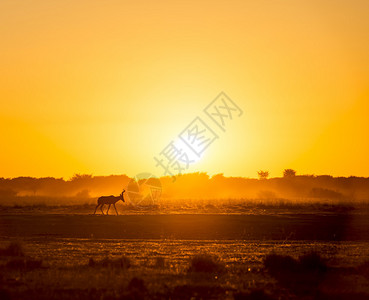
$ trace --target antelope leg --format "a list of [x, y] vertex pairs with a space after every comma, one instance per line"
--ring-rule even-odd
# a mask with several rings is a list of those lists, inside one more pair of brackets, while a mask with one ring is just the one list
[[96, 214], [96, 211], [100, 204], [97, 204], [96, 208], [95, 209], [94, 214]]
[[112, 204], [109, 204], [107, 212], [107, 216], [111, 205]]
[[103, 203], [100, 207], [101, 210], [103, 215], [104, 215], [103, 208], [104, 204]]
[[115, 204], [113, 204], [114, 207], [117, 215], [118, 215], [118, 214]]

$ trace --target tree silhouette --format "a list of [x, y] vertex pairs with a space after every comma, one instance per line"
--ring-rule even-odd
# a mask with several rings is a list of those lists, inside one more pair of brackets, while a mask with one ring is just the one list
[[269, 171], [265, 171], [261, 170], [259, 171], [258, 172], [258, 176], [260, 180], [265, 179], [267, 179], [269, 176]]
[[283, 173], [283, 176], [286, 177], [292, 177], [296, 176], [296, 171], [292, 169], [285, 169]]

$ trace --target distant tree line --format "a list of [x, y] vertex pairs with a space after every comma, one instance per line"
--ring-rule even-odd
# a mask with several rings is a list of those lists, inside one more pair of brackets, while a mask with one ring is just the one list
[[[293, 169], [286, 169], [280, 178], [269, 178], [269, 171], [258, 171], [259, 179], [239, 177], [226, 177], [222, 174], [211, 176], [205, 173], [194, 173], [177, 176], [175, 180], [170, 176], [160, 178], [162, 186], [162, 199], [223, 199], [236, 198], [255, 199], [259, 198], [274, 199], [331, 199], [343, 201], [369, 201], [369, 178], [355, 177], [334, 177], [327, 175], [316, 176], [312, 175], [297, 175]], [[90, 200], [94, 202], [97, 196], [104, 195], [119, 194], [128, 184], [131, 178], [126, 175], [96, 176], [77, 174], [68, 180], [50, 177], [44, 178], [23, 177], [13, 178], [0, 178], [0, 205], [12, 203], [17, 200], [25, 199], [29, 202], [35, 201], [49, 203], [53, 198], [55, 203], [61, 203], [68, 200], [74, 202]]]

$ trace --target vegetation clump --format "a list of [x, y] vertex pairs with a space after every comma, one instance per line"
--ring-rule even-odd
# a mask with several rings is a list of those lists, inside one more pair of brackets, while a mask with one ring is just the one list
[[135, 277], [133, 278], [132, 278], [128, 285], [128, 290], [132, 292], [147, 292], [147, 289], [144, 280], [140, 278]]
[[264, 266], [267, 271], [273, 276], [275, 277], [279, 277], [286, 273], [297, 272], [298, 270], [298, 263], [295, 259], [290, 256], [286, 255], [270, 254], [265, 258], [264, 262]]
[[257, 289], [246, 293], [245, 292], [237, 293], [234, 295], [234, 299], [237, 300], [273, 300], [274, 298], [268, 294], [263, 290], [259, 289]]
[[129, 258], [125, 256], [122, 256], [122, 257], [114, 259], [107, 258], [101, 259], [103, 260], [96, 261], [92, 258], [89, 259], [88, 267], [99, 267], [112, 268], [116, 268], [127, 269], [131, 267], [131, 263]]
[[275, 254], [271, 254], [266, 257], [264, 261], [264, 266], [272, 276], [279, 277], [286, 275], [291, 275], [294, 273], [306, 274], [307, 273], [323, 273], [327, 270], [327, 266], [325, 262], [321, 256], [316, 252], [311, 252], [301, 256], [297, 259], [295, 259], [290, 256], [281, 255]]
[[169, 299], [181, 299], [185, 300], [190, 299], [222, 299], [226, 298], [226, 289], [219, 285], [199, 284], [186, 284], [182, 285], [175, 286], [170, 295]]
[[42, 267], [42, 260], [36, 260], [28, 258], [16, 258], [18, 259], [13, 259], [8, 261], [5, 266], [7, 267], [5, 268], [20, 270], [26, 270], [28, 271], [40, 268]]
[[268, 273], [276, 279], [281, 285], [289, 288], [297, 294], [307, 294], [314, 293], [324, 278], [325, 275], [328, 268], [322, 257], [317, 252], [310, 252], [295, 259], [290, 256], [271, 254], [266, 257], [264, 261], [264, 266]]
[[366, 260], [357, 267], [357, 271], [364, 276], [369, 278], [369, 260]]
[[188, 271], [188, 272], [213, 273], [224, 273], [225, 271], [225, 267], [224, 265], [217, 257], [206, 254], [200, 254], [195, 256], [191, 259], [190, 264]]
[[296, 175], [296, 171], [292, 169], [285, 169], [283, 172], [283, 177], [288, 178], [295, 177]]
[[328, 267], [327, 267], [326, 263], [323, 258], [319, 255], [319, 253], [313, 251], [304, 255], [300, 256], [298, 261], [299, 265], [301, 271], [308, 272], [315, 272], [322, 273], [326, 272]]
[[22, 257], [24, 256], [24, 252], [22, 247], [19, 243], [13, 242], [3, 249], [0, 249], [0, 256], [7, 256]]
[[151, 299], [151, 297], [149, 297], [149, 292], [143, 279], [137, 277], [133, 277], [128, 284], [127, 288], [123, 291], [120, 298], [118, 299]]

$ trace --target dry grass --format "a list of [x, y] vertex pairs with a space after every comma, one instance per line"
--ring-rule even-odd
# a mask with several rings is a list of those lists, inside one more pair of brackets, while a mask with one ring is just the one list
[[[265, 226], [267, 218], [258, 216], [253, 223], [236, 223], [231, 227], [232, 218], [239, 220], [240, 216], [232, 216], [219, 224], [219, 219], [201, 215], [201, 226], [209, 225], [212, 231], [218, 223], [217, 231], [224, 230], [220, 240], [209, 239], [209, 235], [196, 239], [161, 238], [157, 239], [135, 239], [83, 237], [62, 237], [51, 234], [59, 232], [54, 228], [50, 235], [36, 237], [33, 233], [20, 239], [21, 243], [9, 243], [9, 238], [0, 238], [1, 247], [0, 266], [0, 299], [28, 299], [32, 300], [69, 299], [93, 299], [106, 300], [135, 299], [284, 299], [364, 299], [369, 296], [369, 251], [368, 242], [360, 241], [346, 241], [334, 242], [312, 240], [308, 241], [266, 240], [226, 240], [233, 231], [241, 226], [250, 232], [252, 226]], [[70, 230], [74, 235], [78, 229], [84, 228], [88, 234], [93, 226], [98, 226], [105, 235], [108, 227], [119, 232], [123, 230], [131, 231], [142, 226], [140, 231], [159, 230], [167, 226], [179, 225], [177, 230], [184, 232], [191, 225], [196, 232], [200, 230], [187, 215], [181, 222], [180, 216], [172, 216], [169, 224], [167, 218], [158, 219], [160, 226], [149, 227], [147, 222], [151, 217], [143, 216], [144, 219], [134, 217], [135, 222], [130, 228], [126, 222], [127, 216], [117, 217], [71, 216], [65, 217], [47, 216], [39, 228], [43, 230], [46, 224], [55, 224], [59, 220], [63, 230]], [[24, 216], [18, 216], [9, 223], [20, 225], [21, 220], [29, 220]], [[319, 230], [321, 223], [310, 223], [309, 230]], [[336, 223], [332, 223], [332, 228], [336, 228]], [[85, 220], [94, 222], [84, 224]], [[26, 227], [22, 227], [23, 234]], [[315, 224], [312, 229], [310, 224]]]
[[[185, 261], [169, 250], [166, 254], [169, 261], [164, 260], [162, 256], [152, 257], [153, 264], [141, 263], [138, 256], [121, 256], [105, 258], [90, 258], [88, 263], [84, 262], [73, 266], [51, 265], [45, 268], [35, 267], [26, 267], [22, 265], [11, 266], [15, 260], [23, 261], [28, 257], [2, 257], [7, 263], [0, 268], [0, 282], [3, 288], [0, 292], [1, 299], [81, 299], [102, 299], [106, 300], [131, 299], [256, 299], [262, 300], [283, 299], [295, 299], [303, 296], [308, 300], [313, 299], [319, 292], [321, 299], [329, 299], [335, 293], [325, 290], [320, 290], [324, 277], [333, 276], [321, 255], [317, 252], [313, 252], [294, 258], [289, 255], [274, 254], [264, 256], [265, 271], [254, 268], [250, 271], [250, 263], [242, 262], [230, 266], [230, 260], [225, 260], [209, 254], [193, 255]], [[369, 296], [369, 288], [367, 279], [366, 284], [366, 291], [346, 291], [346, 296], [339, 299], [355, 299], [361, 295]], [[358, 278], [365, 278], [368, 264], [364, 262], [356, 268], [352, 268], [351, 272]], [[343, 280], [347, 274], [347, 273], [336, 275], [331, 280]], [[177, 260], [176, 266], [173, 260]]]
[[[253, 198], [205, 199], [171, 199], [165, 198], [159, 199], [155, 205], [143, 206], [135, 206], [127, 202], [124, 204], [120, 203], [117, 207], [120, 214], [146, 214], [195, 213], [203, 214], [204, 213], [256, 213], [289, 212], [293, 213], [318, 212], [347, 213], [357, 211], [369, 211], [369, 201], [361, 201], [346, 199], [333, 199], [329, 198], [325, 199], [317, 198], [300, 197], [294, 198], [280, 198], [267, 196], [269, 197]], [[91, 199], [87, 201], [78, 201], [69, 203], [59, 202], [59, 199], [46, 199], [41, 203], [16, 201], [8, 202], [3, 202], [0, 206], [0, 212], [11, 213], [66, 213], [89, 214], [93, 213], [96, 205], [96, 199]]]

